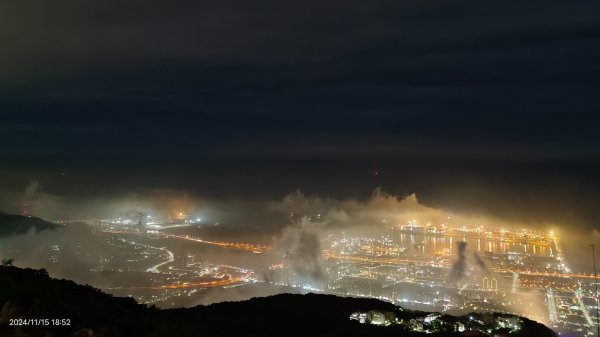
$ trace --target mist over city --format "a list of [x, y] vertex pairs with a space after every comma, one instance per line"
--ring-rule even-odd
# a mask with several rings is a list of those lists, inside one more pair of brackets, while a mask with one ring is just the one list
[[[475, 3], [468, 1], [305, 1], [301, 3], [225, 1], [154, 0], [128, 3], [112, 0], [86, 4], [65, 0], [47, 2], [35, 0], [5, 3], [0, 13], [0, 216], [0, 272], [40, 284], [63, 278], [117, 298], [130, 298], [146, 310], [174, 322], [197, 310], [214, 310], [223, 302], [283, 301], [282, 293], [302, 295], [298, 301], [349, 301], [360, 308], [342, 315], [341, 325], [389, 327], [415, 333], [499, 336], [521, 336], [536, 321], [561, 336], [593, 336], [600, 333], [596, 262], [600, 240], [600, 143], [597, 114], [600, 108], [600, 3], [596, 1], [511, 1]], [[0, 336], [45, 335], [43, 319], [72, 319], [68, 317], [26, 317], [28, 303], [6, 292], [0, 296]], [[101, 326], [73, 319], [76, 336], [119, 336]], [[15, 320], [38, 320], [32, 331], [12, 329]]]

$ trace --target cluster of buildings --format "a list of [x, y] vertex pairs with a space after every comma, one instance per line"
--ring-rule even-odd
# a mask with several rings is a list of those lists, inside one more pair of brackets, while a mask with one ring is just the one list
[[358, 311], [351, 314], [349, 319], [357, 321], [362, 324], [369, 324], [381, 326], [399, 326], [409, 331], [430, 333], [449, 332], [463, 333], [465, 335], [472, 335], [476, 333], [483, 336], [495, 336], [512, 334], [519, 331], [522, 326], [522, 320], [518, 317], [500, 314], [477, 314], [473, 313], [466, 316], [458, 316], [443, 315], [440, 313], [421, 314], [417, 313], [409, 313], [400, 318], [393, 312], [377, 310], [369, 311]]
[[[325, 276], [317, 282], [297, 273], [285, 260], [267, 271], [265, 283], [339, 295], [376, 298], [411, 309], [448, 314], [460, 312], [501, 312], [525, 316], [574, 337], [588, 337], [595, 331], [597, 302], [595, 296], [593, 280], [588, 275], [572, 274], [561, 249], [559, 240], [556, 234], [522, 229], [487, 229], [480, 226], [470, 228], [448, 225], [421, 225], [413, 221], [405, 225], [390, 227], [369, 236], [354, 236], [348, 233], [329, 236], [323, 243], [323, 252], [320, 263]], [[184, 253], [170, 253], [167, 248], [150, 245], [160, 236], [152, 231], [161, 232], [160, 238], [193, 241], [229, 249], [250, 251], [254, 253], [270, 253], [270, 247], [265, 247], [198, 240], [183, 234], [165, 234], [164, 230], [179, 226], [187, 226], [192, 219], [185, 217], [176, 222], [156, 224], [149, 218], [141, 225], [135, 218], [102, 220], [95, 223], [102, 228], [110, 244], [118, 248], [117, 253], [104, 255], [96, 267], [97, 271], [109, 270], [126, 271], [151, 271], [150, 279], [152, 284], [172, 284], [172, 288], [158, 289], [122, 289], [111, 292], [132, 294], [142, 302], [164, 303], [168, 306], [178, 306], [177, 298], [199, 294], [201, 287], [186, 287], [199, 280], [240, 277], [243, 281], [256, 282], [262, 278], [253, 276], [254, 271], [212, 264], [192, 254]], [[387, 313], [374, 311], [358, 313], [350, 317], [360, 322], [381, 325], [401, 324], [414, 331], [468, 331], [480, 329], [476, 316], [470, 321], [459, 320], [453, 321], [445, 315], [416, 318], [400, 322]], [[493, 329], [514, 328], [519, 323], [499, 316], [493, 322], [483, 321], [485, 326], [494, 325]], [[52, 246], [46, 252], [53, 261], [57, 261], [63, 249]], [[130, 238], [147, 238], [145, 245]], [[459, 278], [453, 277], [451, 271], [459, 268]], [[257, 269], [256, 274], [266, 272]], [[143, 231], [135, 230], [143, 226]]]

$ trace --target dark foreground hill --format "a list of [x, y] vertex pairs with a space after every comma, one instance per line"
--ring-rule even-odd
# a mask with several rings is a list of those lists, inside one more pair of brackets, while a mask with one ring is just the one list
[[[556, 335], [543, 325], [516, 316], [474, 315], [460, 318], [443, 316], [427, 322], [427, 313], [403, 310], [389, 303], [371, 299], [344, 298], [328, 295], [279, 295], [240, 302], [229, 302], [191, 308], [163, 310], [139, 304], [132, 299], [114, 297], [91, 287], [78, 285], [71, 281], [52, 279], [42, 270], [23, 269], [11, 266], [0, 266], [0, 336], [175, 336], [179, 337], [196, 336], [424, 336], [426, 332], [418, 332], [413, 330], [446, 331], [434, 333], [433, 336], [478, 336], [491, 335], [544, 337]], [[385, 322], [388, 326], [378, 326], [374, 324]], [[519, 326], [516, 331], [510, 324], [515, 323]], [[354, 312], [354, 318], [364, 318], [355, 320], [348, 319]]]
[[8, 236], [20, 234], [24, 234], [32, 230], [37, 232], [45, 230], [51, 230], [56, 229], [57, 225], [35, 217], [27, 217], [19, 215], [8, 214], [0, 211], [0, 238]]

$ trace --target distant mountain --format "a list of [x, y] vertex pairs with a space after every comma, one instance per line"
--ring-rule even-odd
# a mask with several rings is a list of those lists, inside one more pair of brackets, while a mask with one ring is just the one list
[[[71, 281], [51, 279], [44, 270], [23, 269], [11, 266], [0, 266], [0, 336], [143, 336], [147, 337], [160, 336], [188, 337], [195, 336], [334, 336], [424, 336], [425, 332], [413, 331], [437, 325], [437, 332], [445, 325], [462, 328], [462, 332], [438, 332], [432, 336], [484, 336], [488, 335], [552, 337], [557, 336], [545, 326], [517, 316], [490, 314], [455, 317], [405, 310], [392, 304], [372, 299], [345, 298], [328, 295], [297, 295], [285, 294], [239, 302], [228, 302], [190, 308], [163, 310], [139, 304], [131, 298], [120, 298], [111, 296], [89, 286], [78, 285]], [[518, 323], [518, 331], [510, 327], [514, 322]], [[17, 327], [9, 323], [28, 324]], [[385, 323], [390, 326], [376, 326]]]
[[58, 225], [51, 223], [39, 218], [33, 217], [28, 217], [0, 212], [0, 238], [3, 237], [19, 234], [24, 234], [28, 232], [33, 229], [37, 232], [45, 230], [54, 230]]

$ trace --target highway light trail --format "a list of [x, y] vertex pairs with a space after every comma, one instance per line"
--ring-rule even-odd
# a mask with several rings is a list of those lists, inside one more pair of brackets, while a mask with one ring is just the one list
[[[263, 245], [259, 245], [247, 243], [235, 243], [219, 241], [214, 241], [206, 240], [199, 238], [187, 235], [180, 235], [160, 233], [153, 233], [150, 235], [154, 236], [166, 238], [172, 238], [190, 241], [219, 247], [227, 249], [240, 250], [255, 253], [266, 253], [271, 252], [272, 248], [271, 246]], [[106, 229], [101, 231], [114, 234], [132, 234], [142, 236], [147, 236], [142, 233], [134, 232], [136, 231], [116, 230], [110, 230]]]
[[167, 253], [169, 257], [166, 261], [159, 263], [149, 268], [147, 270], [155, 273], [159, 273], [160, 272], [158, 268], [162, 266], [175, 261], [174, 256], [174, 255], [172, 252], [165, 248], [151, 247], [153, 248], [162, 250], [166, 252], [168, 252]]
[[147, 286], [125, 287], [121, 287], [109, 288], [112, 289], [137, 290], [149, 289], [151, 290], [172, 289], [177, 289], [200, 288], [221, 287], [231, 285], [242, 282], [247, 279], [242, 276], [239, 277], [230, 277], [220, 280], [198, 282], [182, 283], [174, 283], [162, 285], [154, 286]]
[[155, 234], [167, 238], [174, 238], [191, 241], [221, 247], [221, 248], [239, 250], [255, 253], [267, 253], [271, 251], [272, 247], [264, 245], [258, 245], [246, 243], [233, 243], [217, 241], [211, 241], [193, 237], [188, 235], [161, 234]]

